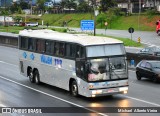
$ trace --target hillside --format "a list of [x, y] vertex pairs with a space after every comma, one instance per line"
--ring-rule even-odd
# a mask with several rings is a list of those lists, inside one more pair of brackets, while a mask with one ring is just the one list
[[[158, 15], [150, 17], [146, 15], [140, 15], [140, 18], [138, 15], [134, 15], [132, 16], [124, 16], [118, 17], [115, 19], [111, 21], [113, 22], [108, 22], [108, 29], [113, 29], [126, 30], [130, 27], [132, 27], [136, 30], [147, 31], [155, 31], [156, 24], [155, 26], [155, 24], [157, 20], [160, 20], [160, 16]], [[41, 18], [44, 22], [44, 24], [49, 23], [49, 25], [56, 26], [64, 26], [64, 22], [67, 22], [67, 26], [70, 27], [80, 27], [80, 21], [83, 20], [92, 20], [94, 19], [93, 15], [88, 13], [89, 14], [46, 14], [41, 17]], [[96, 24], [96, 28], [104, 28], [105, 28], [104, 23], [103, 21], [102, 26], [100, 25], [102, 24], [98, 23]]]

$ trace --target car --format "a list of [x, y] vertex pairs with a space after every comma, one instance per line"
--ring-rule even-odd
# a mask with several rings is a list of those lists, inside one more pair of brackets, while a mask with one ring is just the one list
[[141, 80], [142, 77], [151, 79], [152, 81], [156, 82], [160, 81], [160, 61], [156, 60], [143, 60], [139, 62], [136, 67], [136, 76], [138, 80]]
[[150, 47], [146, 47], [137, 52], [137, 54], [141, 54], [148, 55], [160, 56], [160, 48], [156, 46], [152, 46]]
[[11, 26], [20, 26], [20, 23], [16, 22], [14, 23], [12, 23]]
[[38, 22], [27, 22], [26, 25], [27, 26], [37, 27], [38, 26]]

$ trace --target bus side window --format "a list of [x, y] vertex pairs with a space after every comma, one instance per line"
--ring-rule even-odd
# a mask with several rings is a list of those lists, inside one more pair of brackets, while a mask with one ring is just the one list
[[85, 56], [85, 52], [83, 47], [77, 45], [76, 54], [76, 58], [84, 58]]
[[53, 54], [54, 46], [54, 42], [50, 41], [47, 40], [45, 43], [45, 52], [48, 54]]
[[36, 51], [42, 53], [44, 53], [44, 40], [37, 40], [36, 43]]
[[64, 43], [60, 43], [59, 50], [59, 54], [60, 56], [64, 56], [64, 52], [65, 50], [64, 47], [65, 49], [65, 44]]
[[54, 55], [59, 56], [60, 43], [56, 42], [54, 48]]
[[76, 49], [76, 45], [67, 43], [66, 45], [65, 54], [66, 52], [66, 57], [75, 58]]
[[71, 48], [71, 53], [70, 54], [72, 58], [75, 58], [76, 52], [76, 45], [72, 44], [71, 43], [71, 47], [70, 50]]
[[70, 57], [71, 50], [70, 47], [71, 45], [67, 43], [66, 46], [65, 51], [65, 55], [66, 57]]
[[25, 49], [29, 48], [27, 46], [28, 41], [27, 43], [27, 41], [28, 39], [24, 37], [20, 37], [20, 48]]
[[35, 40], [31, 38], [28, 38], [28, 49], [32, 51], [34, 51], [36, 46], [35, 45]]

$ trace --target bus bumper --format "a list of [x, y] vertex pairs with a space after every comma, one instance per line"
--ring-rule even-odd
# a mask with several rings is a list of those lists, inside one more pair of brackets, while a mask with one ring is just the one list
[[103, 89], [89, 90], [90, 92], [89, 91], [90, 95], [87, 97], [94, 97], [103, 96], [117, 94], [124, 94], [128, 93], [128, 86], [123, 87], [111, 88]]

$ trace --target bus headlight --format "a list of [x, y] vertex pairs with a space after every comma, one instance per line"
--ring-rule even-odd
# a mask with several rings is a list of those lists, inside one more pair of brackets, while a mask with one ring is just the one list
[[123, 88], [119, 88], [119, 91], [128, 91], [128, 87], [121, 87]]
[[94, 90], [93, 89], [92, 94], [96, 95], [94, 94], [102, 94], [102, 90]]

